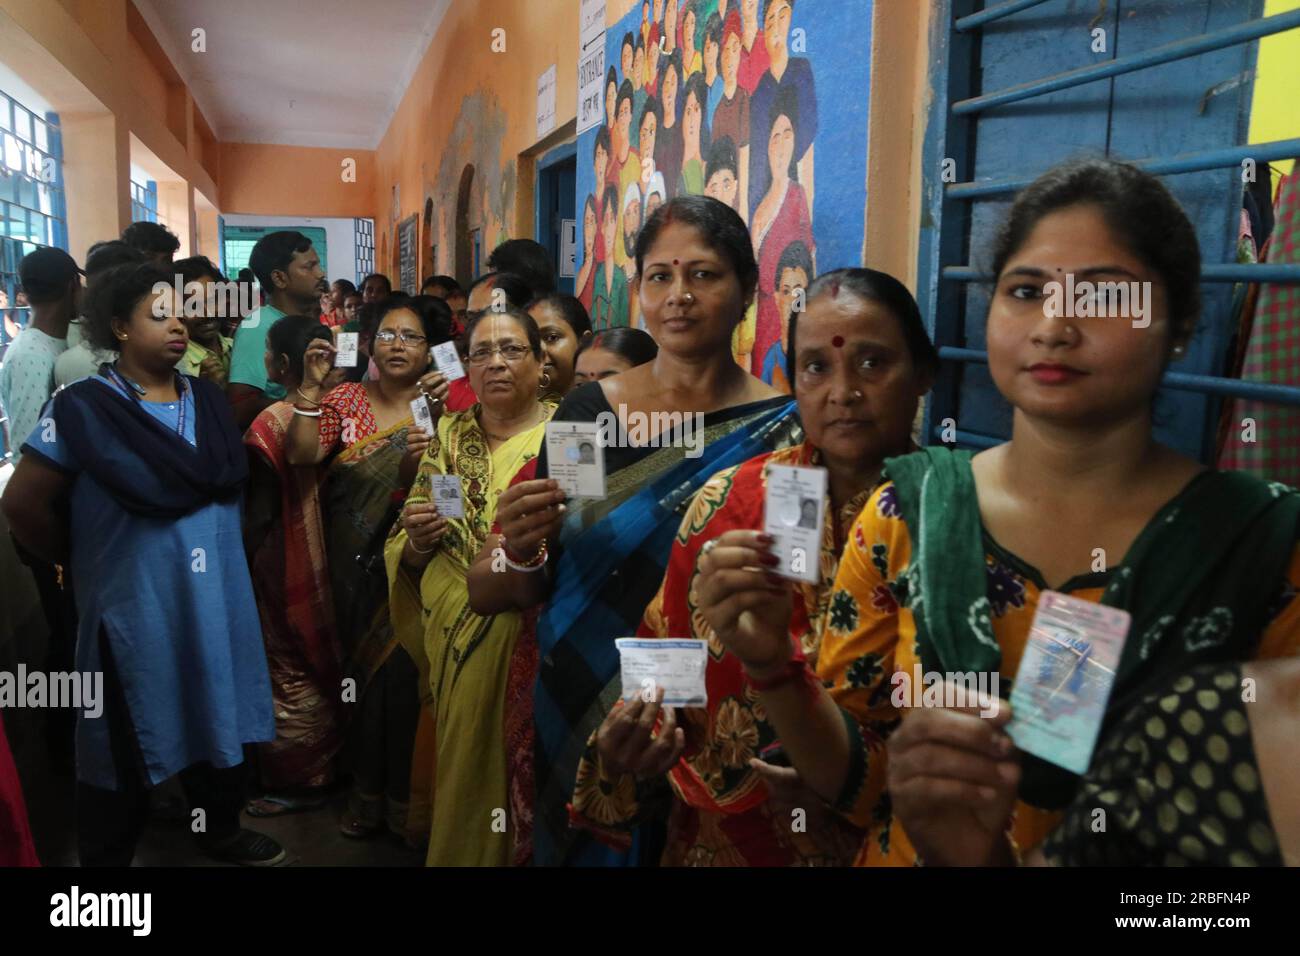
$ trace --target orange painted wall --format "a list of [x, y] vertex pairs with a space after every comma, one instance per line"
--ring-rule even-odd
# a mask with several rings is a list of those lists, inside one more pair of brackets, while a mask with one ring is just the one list
[[[322, 217], [372, 217], [375, 212], [375, 153], [367, 151], [221, 142], [217, 147], [217, 167], [220, 184], [217, 204], [222, 213]], [[343, 159], [353, 159], [356, 163], [356, 182], [343, 182]]]
[[[462, 170], [471, 163], [476, 167], [469, 212], [470, 227], [482, 228], [484, 256], [503, 237], [532, 235], [532, 162], [544, 150], [573, 138], [577, 91], [578, 4], [569, 0], [480, 0], [474, 3], [453, 3], [413, 78], [376, 153], [375, 176], [376, 266], [391, 271], [394, 226], [402, 219], [420, 212], [420, 246], [427, 253], [430, 237], [438, 247], [437, 272], [454, 272], [453, 242], [457, 196]], [[535, 116], [537, 79], [553, 64], [557, 66], [556, 131], [538, 142]], [[431, 236], [423, 231], [424, 200], [433, 199]], [[505, 29], [505, 53], [493, 52], [493, 29]], [[398, 206], [393, 205], [393, 186], [398, 186]]]
[[166, 82], [140, 43], [134, 36], [130, 36], [126, 47], [129, 63], [128, 75], [131, 83], [142, 100], [142, 105], [160, 118], [165, 118], [167, 114], [168, 95]]

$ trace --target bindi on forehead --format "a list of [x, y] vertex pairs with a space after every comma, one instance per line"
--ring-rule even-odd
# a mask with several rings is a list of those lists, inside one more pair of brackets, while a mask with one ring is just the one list
[[838, 349], [843, 347], [845, 343], [844, 337], [840, 335], [835, 335], [832, 340], [832, 345]]

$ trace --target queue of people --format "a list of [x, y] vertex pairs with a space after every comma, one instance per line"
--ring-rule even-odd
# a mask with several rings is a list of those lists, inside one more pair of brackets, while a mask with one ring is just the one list
[[[1091, 160], [1057, 166], [1019, 193], [994, 244], [987, 345], [993, 383], [1014, 410], [1011, 440], [980, 453], [917, 444], [913, 422], [941, 364], [914, 297], [897, 278], [860, 266], [781, 268], [757, 257], [742, 215], [711, 196], [678, 196], [648, 213], [628, 253], [639, 328], [608, 327], [563, 293], [535, 242], [506, 242], [470, 289], [439, 275], [408, 297], [381, 275], [330, 286], [307, 237], [283, 231], [260, 240], [249, 262], [267, 300], [226, 340], [219, 315], [187, 316], [165, 267], [132, 254], [102, 266], [39, 253], [28, 292], [40, 337], [63, 341], [72, 322], [104, 363], [54, 393], [53, 355], [45, 397], [28, 396], [21, 459], [2, 499], [5, 516], [47, 593], [75, 597], [75, 668], [104, 673], [110, 691], [103, 719], [76, 718], [77, 833], [83, 865], [128, 864], [147, 816], [147, 791], [174, 774], [208, 825], [194, 835], [202, 852], [229, 863], [276, 865], [286, 849], [239, 820], [320, 809], [339, 787], [350, 793], [339, 831], [361, 840], [386, 830], [425, 852], [429, 865], [1247, 865], [1300, 863], [1300, 784], [1286, 755], [1300, 721], [1300, 496], [1291, 488], [1205, 467], [1155, 442], [1151, 406], [1166, 366], [1196, 332], [1200, 251], [1190, 220], [1157, 178], [1121, 162]], [[1132, 615], [1091, 765], [1080, 775], [1016, 748], [1007, 699], [911, 706], [892, 693], [896, 673], [991, 673], [1012, 687], [1039, 606], [1051, 591]], [[823, 468], [827, 495], [814, 581], [782, 575], [763, 511], [773, 467]], [[674, 708], [624, 689], [616, 637], [703, 641], [707, 704]], [[803, 278], [779, 349], [787, 395], [737, 361], [733, 337], [765, 281]], [[1064, 272], [1151, 283], [1150, 322], [1068, 317], [1044, 307], [1048, 284]], [[548, 423], [616, 422], [603, 453], [604, 497], [567, 498], [549, 467]], [[14, 833], [23, 829], [0, 737], [0, 799]], [[193, 283], [222, 281], [211, 262], [170, 266]], [[433, 353], [453, 342], [466, 376], [451, 380]], [[342, 331], [361, 336], [357, 365], [337, 368]], [[648, 441], [633, 422], [665, 423]]]

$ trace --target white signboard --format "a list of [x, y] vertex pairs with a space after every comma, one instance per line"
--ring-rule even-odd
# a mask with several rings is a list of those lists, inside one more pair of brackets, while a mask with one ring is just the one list
[[563, 219], [561, 224], [560, 277], [576, 277], [577, 231], [577, 221], [570, 219]]
[[580, 25], [580, 60], [591, 52], [593, 41], [599, 36], [602, 49], [604, 45], [603, 36], [606, 26], [606, 5], [605, 0], [581, 0], [579, 21]]
[[537, 131], [537, 138], [541, 139], [550, 133], [556, 125], [557, 79], [557, 67], [554, 65], [537, 79], [537, 111], [536, 115]]
[[597, 43], [593, 47], [589, 55], [584, 55], [579, 61], [577, 128], [578, 134], [599, 126], [604, 119], [605, 41], [603, 31]]

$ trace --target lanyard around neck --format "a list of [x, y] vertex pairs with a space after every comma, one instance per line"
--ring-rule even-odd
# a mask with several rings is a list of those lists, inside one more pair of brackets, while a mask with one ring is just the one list
[[[142, 397], [145, 393], [145, 388], [122, 374], [117, 368], [115, 363], [106, 365], [106, 372], [109, 378], [113, 381], [138, 404], [142, 404]], [[189, 386], [183, 375], [176, 373], [176, 388], [179, 399], [179, 413], [176, 428], [177, 433], [180, 437], [185, 438], [186, 408], [186, 399], [189, 393]]]

